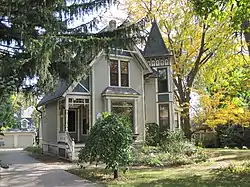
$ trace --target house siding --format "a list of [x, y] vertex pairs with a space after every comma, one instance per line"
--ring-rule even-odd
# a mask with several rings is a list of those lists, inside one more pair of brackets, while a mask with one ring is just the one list
[[145, 107], [146, 119], [146, 123], [157, 123], [157, 112], [156, 95], [156, 82], [155, 78], [151, 78], [147, 80], [145, 80]]
[[[93, 65], [94, 79], [92, 83], [92, 84], [94, 88], [93, 89], [92, 95], [93, 95], [92, 99], [94, 100], [93, 107], [93, 120], [96, 119], [96, 115], [99, 113], [103, 112], [105, 110], [104, 106], [104, 102], [101, 94], [109, 85], [109, 66], [105, 56], [104, 55]], [[94, 120], [93, 122], [95, 122]]]
[[45, 110], [47, 111], [43, 115], [42, 131], [43, 137], [43, 141], [47, 143], [51, 143], [56, 144], [57, 142], [57, 102], [52, 102], [54, 103], [47, 104]]
[[143, 75], [143, 70], [139, 63], [137, 62], [133, 59], [131, 59], [130, 62], [130, 87], [136, 91], [140, 94], [138, 98], [137, 111], [137, 131], [139, 135], [137, 139], [139, 141], [143, 141], [144, 139], [144, 131], [145, 121], [144, 110], [143, 93], [144, 86], [142, 77]]
[[[105, 56], [102, 56], [93, 66], [94, 77], [93, 84], [92, 84], [94, 88], [93, 87], [94, 92], [92, 92], [92, 100], [94, 100], [93, 107], [94, 105], [93, 115], [93, 119], [95, 119], [97, 114], [107, 110], [107, 104], [102, 95], [103, 91], [109, 86], [109, 65]], [[144, 87], [143, 82], [143, 70], [139, 63], [133, 59], [129, 59], [129, 75], [130, 87], [136, 91], [140, 94], [137, 100], [137, 120], [136, 118], [137, 124], [137, 132], [139, 135], [138, 140], [144, 140], [144, 131], [145, 119], [144, 112], [143, 91]], [[122, 97], [125, 101], [126, 99], [126, 95], [125, 97], [119, 96], [120, 99]]]

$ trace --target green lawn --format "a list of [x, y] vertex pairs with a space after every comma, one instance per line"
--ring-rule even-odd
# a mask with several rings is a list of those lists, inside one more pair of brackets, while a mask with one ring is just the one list
[[219, 187], [238, 186], [250, 186], [250, 173], [246, 172], [240, 173], [233, 173], [219, 168], [226, 168], [231, 162], [237, 165], [242, 163], [244, 161], [250, 160], [250, 150], [243, 150], [221, 149], [207, 149], [207, 151], [210, 156], [210, 158], [208, 162], [198, 164], [194, 165], [188, 165], [179, 167], [163, 168], [134, 168], [125, 174], [120, 171], [120, 177], [117, 181], [112, 179], [112, 173], [106, 171], [102, 169], [94, 168], [89, 168], [84, 171], [74, 170], [70, 171], [84, 178], [110, 186], [125, 186], [148, 187], [153, 186], [160, 187], [185, 186], [196, 187], [194, 186], [200, 187], [221, 186]]

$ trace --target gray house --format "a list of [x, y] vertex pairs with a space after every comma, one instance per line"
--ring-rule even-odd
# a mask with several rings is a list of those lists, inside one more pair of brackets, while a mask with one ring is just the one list
[[77, 159], [77, 153], [81, 147], [83, 147], [90, 130], [100, 113], [104, 111], [114, 112], [118, 113], [126, 111], [131, 117], [132, 129], [137, 142], [142, 142], [145, 138], [145, 124], [150, 123], [156, 123], [167, 129], [174, 130], [180, 127], [180, 109], [175, 105], [174, 98], [171, 63], [173, 59], [170, 52], [166, 47], [157, 24], [153, 23], [144, 51], [142, 52], [135, 46], [125, 50], [117, 49], [118, 54], [110, 54], [108, 60], [102, 50], [89, 65], [91, 69], [90, 75], [84, 80], [79, 82], [75, 82], [69, 85], [63, 81], [60, 82], [54, 93], [44, 96], [38, 105], [42, 108], [42, 118], [40, 127], [41, 143], [44, 152], [52, 153], [71, 160]]

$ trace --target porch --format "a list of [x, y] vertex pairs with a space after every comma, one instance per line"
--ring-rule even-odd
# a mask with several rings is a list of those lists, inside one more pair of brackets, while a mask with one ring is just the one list
[[83, 147], [89, 133], [91, 121], [91, 106], [90, 101], [91, 97], [88, 95], [67, 95], [66, 97], [58, 101], [57, 110], [58, 123], [57, 124], [57, 141], [60, 153], [60, 148], [65, 151], [61, 156], [65, 155], [66, 158], [70, 160], [77, 160], [79, 150]]

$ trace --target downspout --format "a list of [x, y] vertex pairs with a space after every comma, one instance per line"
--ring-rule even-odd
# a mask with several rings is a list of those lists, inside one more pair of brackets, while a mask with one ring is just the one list
[[[39, 132], [38, 133], [39, 144], [40, 146], [40, 134], [43, 133], [39, 131], [42, 131], [41, 126], [42, 128], [42, 111], [38, 109], [38, 106], [35, 107], [35, 108], [40, 114], [39, 122], [38, 129]], [[43, 148], [42, 151], [43, 153]]]

